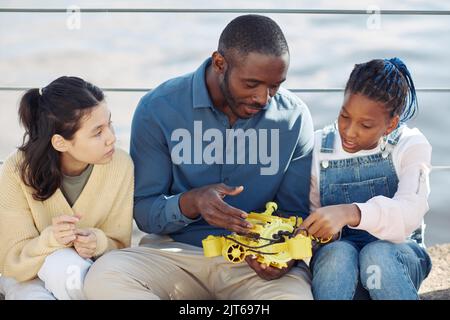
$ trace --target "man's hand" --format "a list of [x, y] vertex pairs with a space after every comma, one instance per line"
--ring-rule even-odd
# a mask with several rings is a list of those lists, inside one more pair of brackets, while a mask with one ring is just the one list
[[97, 239], [95, 233], [89, 230], [83, 229], [77, 229], [76, 234], [76, 239], [74, 242], [74, 247], [77, 252], [81, 257], [86, 259], [91, 258], [94, 256], [95, 251], [97, 247]]
[[353, 227], [358, 225], [360, 223], [361, 215], [359, 208], [354, 204], [345, 204], [341, 205], [333, 205], [319, 208], [308, 216], [303, 222], [300, 227], [306, 229], [310, 235], [312, 235], [318, 238], [326, 239], [332, 237], [340, 232], [340, 231], [344, 226], [349, 225]]
[[76, 238], [75, 232], [76, 228], [75, 224], [79, 221], [79, 218], [75, 216], [61, 215], [52, 219], [52, 227], [53, 233], [55, 238], [58, 243], [65, 246], [67, 245], [71, 245]]
[[224, 228], [239, 234], [247, 234], [252, 225], [244, 220], [248, 216], [247, 213], [229, 205], [222, 200], [226, 195], [233, 196], [243, 192], [243, 186], [235, 187], [231, 187], [221, 183], [194, 189], [191, 190], [182, 194], [179, 201], [180, 208], [182, 213], [189, 218], [194, 219], [200, 215], [211, 225]]
[[263, 279], [268, 281], [277, 279], [281, 277], [288, 272], [293, 266], [295, 262], [295, 260], [290, 260], [287, 264], [288, 266], [284, 268], [279, 269], [274, 267], [268, 266], [266, 264], [262, 264], [258, 262], [256, 256], [248, 256], [244, 259], [252, 269]]

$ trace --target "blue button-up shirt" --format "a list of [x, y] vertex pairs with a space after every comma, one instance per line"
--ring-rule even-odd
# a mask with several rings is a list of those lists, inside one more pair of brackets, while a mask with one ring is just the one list
[[176, 241], [201, 246], [201, 240], [210, 235], [229, 234], [227, 230], [209, 225], [201, 216], [193, 221], [180, 213], [179, 198], [182, 193], [194, 188], [222, 182], [230, 186], [243, 186], [244, 190], [238, 195], [224, 197], [225, 202], [246, 212], [264, 210], [266, 201], [277, 201], [280, 210], [285, 213], [305, 216], [309, 209], [309, 194], [312, 150], [313, 146], [313, 125], [308, 107], [295, 95], [281, 87], [264, 109], [250, 119], [238, 119], [231, 128], [226, 115], [214, 107], [206, 86], [205, 72], [212, 59], [207, 59], [195, 72], [169, 80], [148, 93], [140, 100], [133, 118], [131, 133], [130, 153], [135, 165], [134, 217], [139, 228], [146, 233], [168, 234]]

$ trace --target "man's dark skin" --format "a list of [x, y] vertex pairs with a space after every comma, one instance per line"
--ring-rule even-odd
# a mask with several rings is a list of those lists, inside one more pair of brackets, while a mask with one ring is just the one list
[[[230, 49], [225, 53], [214, 52], [212, 56], [212, 64], [206, 69], [205, 78], [207, 87], [214, 106], [227, 116], [231, 128], [238, 119], [248, 119], [260, 112], [261, 110], [276, 93], [281, 83], [285, 81], [289, 63], [289, 53], [287, 52], [279, 56], [254, 52], [244, 54], [235, 49]], [[252, 225], [245, 221], [247, 213], [231, 206], [223, 201], [223, 197], [237, 195], [243, 191], [243, 186], [233, 187], [221, 183], [192, 189], [180, 195], [179, 205], [182, 213], [188, 218], [195, 219], [200, 215], [211, 225], [227, 229], [243, 235], [248, 234]], [[288, 267], [280, 269], [261, 264], [251, 256], [247, 256], [246, 261], [253, 270], [262, 278], [266, 280], [271, 280], [279, 278], [289, 271], [295, 261], [288, 262]]]

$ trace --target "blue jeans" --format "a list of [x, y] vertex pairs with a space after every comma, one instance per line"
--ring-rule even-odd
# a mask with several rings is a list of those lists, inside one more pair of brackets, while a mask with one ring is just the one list
[[419, 300], [418, 290], [422, 282], [428, 275], [431, 269], [431, 261], [425, 249], [421, 247], [412, 241], [400, 244], [380, 240], [369, 243], [360, 249], [350, 241], [340, 240], [319, 248], [315, 253], [310, 263], [313, 276], [312, 287], [314, 299], [323, 300], [340, 300], [363, 299], [386, 300]]

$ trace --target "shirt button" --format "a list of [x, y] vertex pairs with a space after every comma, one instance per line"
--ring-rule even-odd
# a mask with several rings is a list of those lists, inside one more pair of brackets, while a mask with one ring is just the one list
[[229, 178], [224, 178], [223, 182], [226, 183], [230, 182], [229, 181]]
[[173, 214], [172, 217], [173, 219], [177, 219], [177, 215], [175, 214]]
[[329, 161], [327, 160], [325, 160], [321, 162], [321, 166], [326, 169], [327, 168], [329, 167]]

